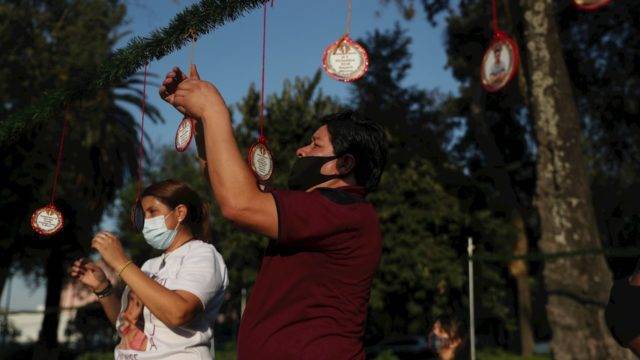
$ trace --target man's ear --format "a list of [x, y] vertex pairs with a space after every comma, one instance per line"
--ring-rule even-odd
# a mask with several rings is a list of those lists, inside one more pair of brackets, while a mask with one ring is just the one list
[[337, 169], [339, 174], [342, 175], [346, 175], [354, 170], [356, 163], [355, 157], [351, 154], [347, 154], [337, 159]]

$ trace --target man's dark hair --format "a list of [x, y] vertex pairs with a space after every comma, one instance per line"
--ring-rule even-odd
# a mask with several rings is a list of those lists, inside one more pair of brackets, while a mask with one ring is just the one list
[[353, 171], [357, 184], [365, 187], [369, 193], [377, 187], [386, 164], [388, 148], [385, 130], [378, 124], [352, 110], [338, 113], [322, 117], [322, 123], [327, 125], [335, 155], [339, 157], [350, 153], [355, 159], [355, 167]]

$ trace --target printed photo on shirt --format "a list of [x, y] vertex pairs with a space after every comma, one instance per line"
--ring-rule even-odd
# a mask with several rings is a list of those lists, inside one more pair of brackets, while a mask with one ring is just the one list
[[144, 331], [144, 323], [145, 325], [143, 314], [144, 306], [136, 294], [127, 287], [125, 290], [126, 294], [123, 298], [126, 302], [124, 309], [120, 315], [119, 327], [118, 330], [121, 340], [118, 346], [119, 349], [124, 350], [146, 351], [148, 339]]

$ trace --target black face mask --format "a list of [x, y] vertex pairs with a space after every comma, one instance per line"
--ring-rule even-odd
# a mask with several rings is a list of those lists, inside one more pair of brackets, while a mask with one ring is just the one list
[[339, 157], [335, 156], [323, 157], [311, 156], [308, 157], [301, 157], [297, 159], [292, 168], [289, 177], [288, 184], [289, 190], [306, 190], [312, 187], [332, 179], [340, 177], [340, 175], [325, 175], [320, 172], [321, 169], [324, 164]]

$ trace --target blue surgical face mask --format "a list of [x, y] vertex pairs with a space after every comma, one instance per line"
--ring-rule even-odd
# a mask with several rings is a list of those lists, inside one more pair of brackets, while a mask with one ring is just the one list
[[166, 218], [169, 214], [147, 219], [145, 219], [144, 226], [142, 232], [147, 243], [154, 248], [160, 250], [164, 250], [169, 247], [177, 234], [180, 225], [179, 222], [175, 229], [171, 230], [167, 228], [165, 221]]

